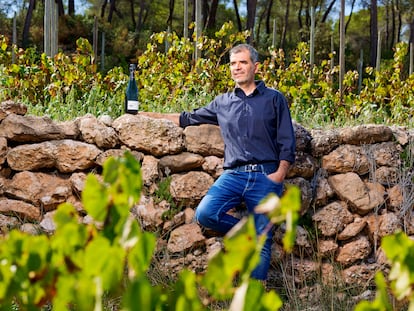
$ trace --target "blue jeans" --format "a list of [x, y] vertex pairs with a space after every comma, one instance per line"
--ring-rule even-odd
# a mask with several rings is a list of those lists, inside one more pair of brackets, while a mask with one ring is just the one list
[[[229, 210], [237, 206], [244, 200], [249, 213], [254, 215], [256, 231], [258, 236], [265, 230], [269, 223], [267, 215], [254, 213], [254, 209], [262, 199], [270, 193], [275, 193], [279, 196], [282, 196], [283, 187], [283, 183], [276, 183], [269, 179], [264, 172], [242, 172], [229, 169], [225, 171], [215, 182], [201, 201], [195, 212], [195, 218], [198, 223], [205, 227], [224, 234], [228, 232], [239, 220], [239, 219], [227, 214]], [[252, 273], [252, 277], [259, 280], [265, 280], [270, 266], [272, 239], [273, 236], [271, 228], [267, 233], [267, 237], [260, 255], [260, 262]]]

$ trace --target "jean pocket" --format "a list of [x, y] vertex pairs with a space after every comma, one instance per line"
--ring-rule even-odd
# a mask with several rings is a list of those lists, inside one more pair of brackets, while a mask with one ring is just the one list
[[283, 185], [283, 182], [278, 182], [273, 180], [266, 174], [264, 174], [267, 180], [276, 185], [280, 185], [279, 186]]

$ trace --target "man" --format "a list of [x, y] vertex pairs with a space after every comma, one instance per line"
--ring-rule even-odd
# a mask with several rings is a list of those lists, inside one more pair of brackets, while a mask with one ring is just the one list
[[269, 228], [269, 220], [266, 215], [254, 213], [254, 209], [262, 199], [272, 192], [282, 196], [283, 182], [286, 176], [290, 165], [295, 159], [295, 137], [290, 114], [286, 99], [279, 91], [266, 87], [263, 81], [255, 81], [255, 76], [258, 71], [258, 53], [253, 47], [247, 44], [240, 44], [230, 49], [230, 71], [236, 86], [233, 91], [218, 96], [205, 107], [189, 112], [167, 114], [141, 113], [151, 117], [168, 119], [183, 127], [205, 123], [219, 125], [225, 146], [224, 163], [225, 171], [214, 183], [196, 209], [195, 218], [199, 224], [209, 229], [223, 233], [227, 232], [240, 220], [226, 213], [244, 201], [246, 205], [248, 212], [254, 215], [257, 234], [266, 234], [267, 238], [261, 253], [261, 259], [259, 264], [252, 273], [252, 277], [261, 280], [266, 280], [271, 258], [272, 232]]

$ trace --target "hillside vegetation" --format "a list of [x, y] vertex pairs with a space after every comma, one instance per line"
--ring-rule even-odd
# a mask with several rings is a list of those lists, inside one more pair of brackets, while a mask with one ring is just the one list
[[[300, 43], [290, 59], [294, 59], [289, 64], [283, 50], [261, 51], [260, 77], [270, 86], [281, 90], [289, 99], [293, 118], [306, 127], [338, 126], [371, 123], [393, 124], [413, 127], [414, 75], [408, 76], [406, 68], [408, 45], [400, 42], [395, 49], [393, 60], [382, 65], [379, 72], [369, 66], [360, 78], [357, 71], [346, 71], [342, 96], [338, 83], [339, 67], [332, 65], [329, 59], [311, 67], [309, 60], [309, 49], [306, 43]], [[58, 120], [70, 119], [89, 113], [99, 116], [107, 114], [115, 118], [123, 113], [124, 94], [128, 77], [127, 68], [115, 67], [104, 73], [98, 71], [90, 43], [85, 39], [77, 39], [77, 52], [69, 56], [60, 52], [53, 59], [32, 49], [14, 49], [5, 37], [0, 37], [0, 100], [12, 99], [27, 104], [30, 114], [45, 115]], [[137, 67], [136, 76], [140, 93], [141, 110], [166, 112], [187, 110], [204, 105], [216, 95], [233, 87], [227, 63], [228, 51], [236, 42], [245, 42], [248, 32], [235, 33], [232, 23], [227, 23], [212, 37], [201, 37], [197, 45], [202, 57], [195, 61], [193, 57], [195, 47], [193, 43], [174, 34], [158, 33], [153, 35], [144, 52], [136, 57]], [[16, 60], [12, 64], [12, 53]]]

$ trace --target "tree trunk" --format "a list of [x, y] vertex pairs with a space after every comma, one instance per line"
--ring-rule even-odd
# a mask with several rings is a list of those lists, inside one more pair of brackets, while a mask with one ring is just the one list
[[63, 16], [65, 14], [64, 11], [63, 1], [61, 0], [55, 0], [56, 4], [57, 2], [58, 8], [58, 14], [59, 16]]
[[352, 0], [351, 9], [350, 13], [345, 26], [345, 34], [347, 31], [347, 29], [352, 18], [353, 11], [355, 3], [356, 0]]
[[273, 4], [273, 0], [270, 0], [268, 6], [267, 5], [266, 16], [266, 34], [270, 34], [272, 32], [271, 27], [271, 11]]
[[394, 2], [394, 0], [391, 1], [392, 11], [392, 27], [391, 38], [389, 46], [389, 47], [391, 50], [395, 43], [395, 39], [396, 25], [396, 6]]
[[146, 4], [145, 0], [140, 0], [139, 5], [138, 19], [136, 25], [135, 31], [138, 37], [138, 41], [139, 40], [139, 36], [144, 20], [144, 15], [146, 8]]
[[246, 29], [252, 32], [248, 39], [248, 43], [252, 44], [253, 40], [252, 35], [253, 37], [253, 32], [255, 24], [255, 19], [257, 3], [257, 0], [247, 0], [247, 18]]
[[284, 19], [284, 23], [281, 37], [281, 41], [280, 45], [281, 49], [285, 49], [287, 31], [289, 24], [289, 20], [290, 4], [290, 0], [286, 0], [286, 7]]
[[303, 4], [303, 0], [300, 1], [300, 6], [299, 8], [297, 18], [298, 16], [298, 22], [299, 30], [302, 30], [303, 26], [302, 17]]
[[114, 13], [116, 13], [119, 18], [122, 19], [122, 15], [116, 8], [116, 0], [110, 0], [110, 8], [107, 21], [110, 23], [112, 22], [113, 14]]
[[207, 19], [206, 26], [207, 29], [214, 29], [216, 22], [216, 18], [219, 1], [220, 0], [212, 0], [210, 8], [210, 11]]
[[174, 9], [175, 4], [175, 0], [169, 0], [169, 15], [167, 21], [167, 26], [168, 26], [171, 31], [172, 29], [172, 24]]
[[242, 25], [240, 16], [238, 8], [237, 0], [233, 0], [234, 7], [236, 15], [237, 24], [238, 28], [238, 31], [241, 32], [242, 30]]
[[108, 2], [109, 1], [105, 0], [102, 2], [101, 11], [101, 18], [104, 18], [105, 14], [106, 6]]
[[22, 44], [23, 48], [26, 48], [28, 44], [29, 38], [29, 34], [31, 21], [36, 4], [36, 0], [30, 0], [29, 3], [28, 11], [27, 12], [24, 24], [22, 38]]
[[75, 14], [75, 0], [68, 0], [68, 13], [70, 16], [74, 16]]
[[202, 17], [202, 28], [204, 29], [206, 26], [207, 22], [207, 18], [209, 14], [210, 10], [208, 2], [208, 0], [202, 0], [202, 13], [201, 11]]
[[378, 30], [378, 25], [377, 4], [377, 0], [370, 0], [371, 5], [370, 6], [370, 65], [375, 68], [376, 64], [377, 52]]
[[398, 23], [396, 39], [396, 43], [398, 43], [400, 41], [400, 37], [402, 25], [402, 19], [401, 8], [400, 1], [398, 0], [396, 0], [397, 9]]
[[107, 21], [110, 23], [112, 22], [113, 14], [116, 9], [115, 4], [115, 0], [110, 0], [110, 5], [108, 17]]
[[[333, 8], [336, 1], [337, 0], [332, 0], [329, 5], [322, 18], [321, 22], [324, 23], [325, 23], [332, 9]], [[352, 5], [353, 6], [355, 2], [355, 0], [353, 0]], [[352, 15], [352, 10], [351, 13]]]
[[130, 1], [130, 5], [131, 21], [134, 29], [136, 29], [137, 25], [136, 26], [135, 13], [134, 0], [128, 0]]

